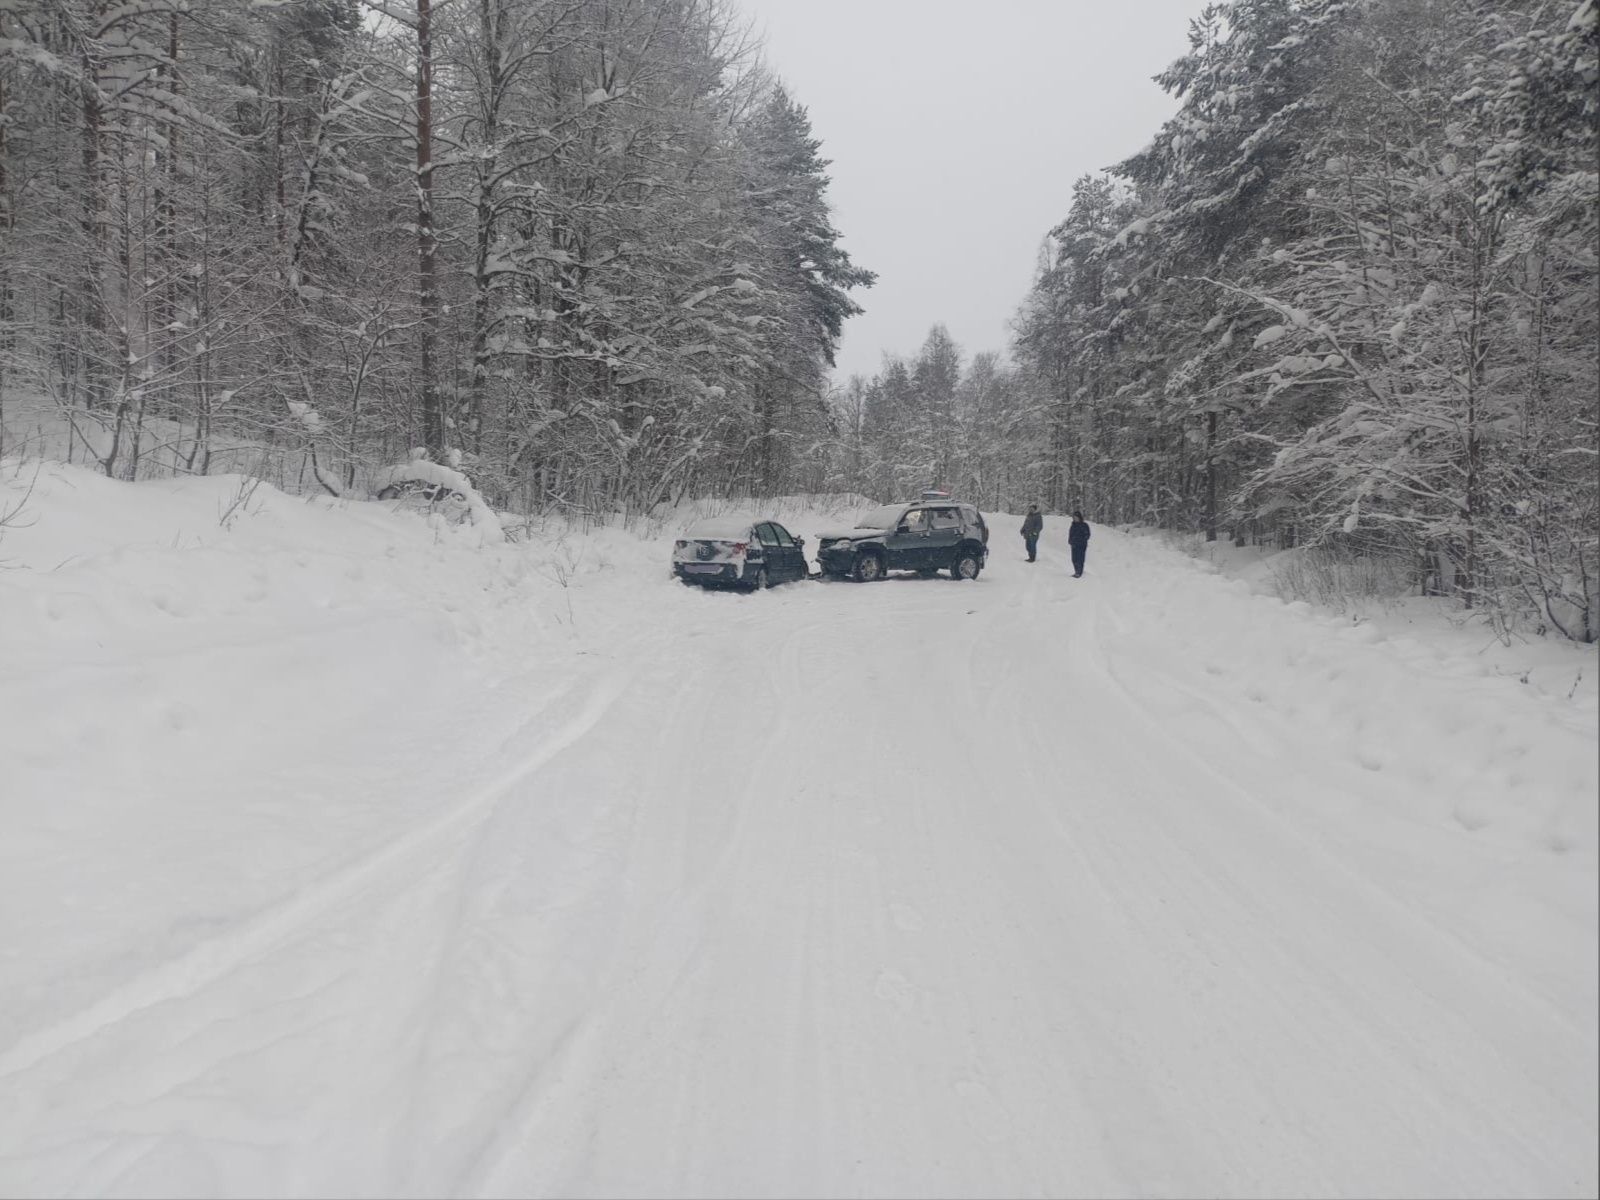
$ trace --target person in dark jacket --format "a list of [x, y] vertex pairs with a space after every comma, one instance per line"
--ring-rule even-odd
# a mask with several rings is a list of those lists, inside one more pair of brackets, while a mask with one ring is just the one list
[[1027, 554], [1027, 561], [1032, 562], [1036, 561], [1036, 555], [1037, 543], [1042, 530], [1043, 519], [1037, 504], [1030, 504], [1021, 529], [1021, 534], [1024, 540]]
[[1087, 545], [1091, 534], [1090, 527], [1079, 511], [1072, 514], [1072, 522], [1069, 528], [1068, 538], [1074, 570], [1074, 578], [1083, 576]]

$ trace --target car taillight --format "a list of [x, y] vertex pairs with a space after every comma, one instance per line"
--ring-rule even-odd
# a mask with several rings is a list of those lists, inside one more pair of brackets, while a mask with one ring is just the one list
[[743, 554], [746, 550], [746, 543], [742, 542], [734, 542], [731, 547], [734, 554]]
[[680, 550], [685, 549], [688, 545], [688, 541], [680, 539], [675, 542], [675, 549]]

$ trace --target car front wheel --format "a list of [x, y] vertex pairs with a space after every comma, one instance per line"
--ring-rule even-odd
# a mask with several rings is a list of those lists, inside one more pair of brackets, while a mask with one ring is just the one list
[[974, 580], [978, 577], [981, 567], [976, 555], [968, 551], [964, 551], [957, 555], [950, 568], [952, 577], [957, 580]]
[[862, 554], [858, 559], [854, 568], [854, 578], [859, 582], [871, 582], [879, 580], [884, 577], [884, 570], [881, 558], [875, 554]]

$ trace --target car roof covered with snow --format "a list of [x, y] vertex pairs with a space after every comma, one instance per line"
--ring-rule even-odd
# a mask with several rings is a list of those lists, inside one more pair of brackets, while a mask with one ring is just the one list
[[762, 517], [715, 517], [700, 519], [689, 526], [685, 533], [686, 538], [720, 538], [737, 539], [745, 537], [750, 533], [753, 526], [771, 519]]

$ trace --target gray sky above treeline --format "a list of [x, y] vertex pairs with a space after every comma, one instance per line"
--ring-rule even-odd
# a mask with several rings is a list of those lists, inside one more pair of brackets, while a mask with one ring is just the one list
[[855, 262], [879, 273], [878, 285], [857, 295], [868, 311], [847, 323], [835, 379], [877, 371], [884, 351], [913, 355], [933, 323], [943, 321], [966, 354], [1005, 347], [1008, 322], [1031, 282], [1040, 240], [1066, 213], [1074, 178], [1113, 164], [1143, 147], [1177, 106], [1150, 78], [1187, 50], [1188, 22], [1205, 6], [1202, 0], [740, 0], [739, 8], [765, 36], [767, 61], [807, 108], [831, 165], [833, 215]]

